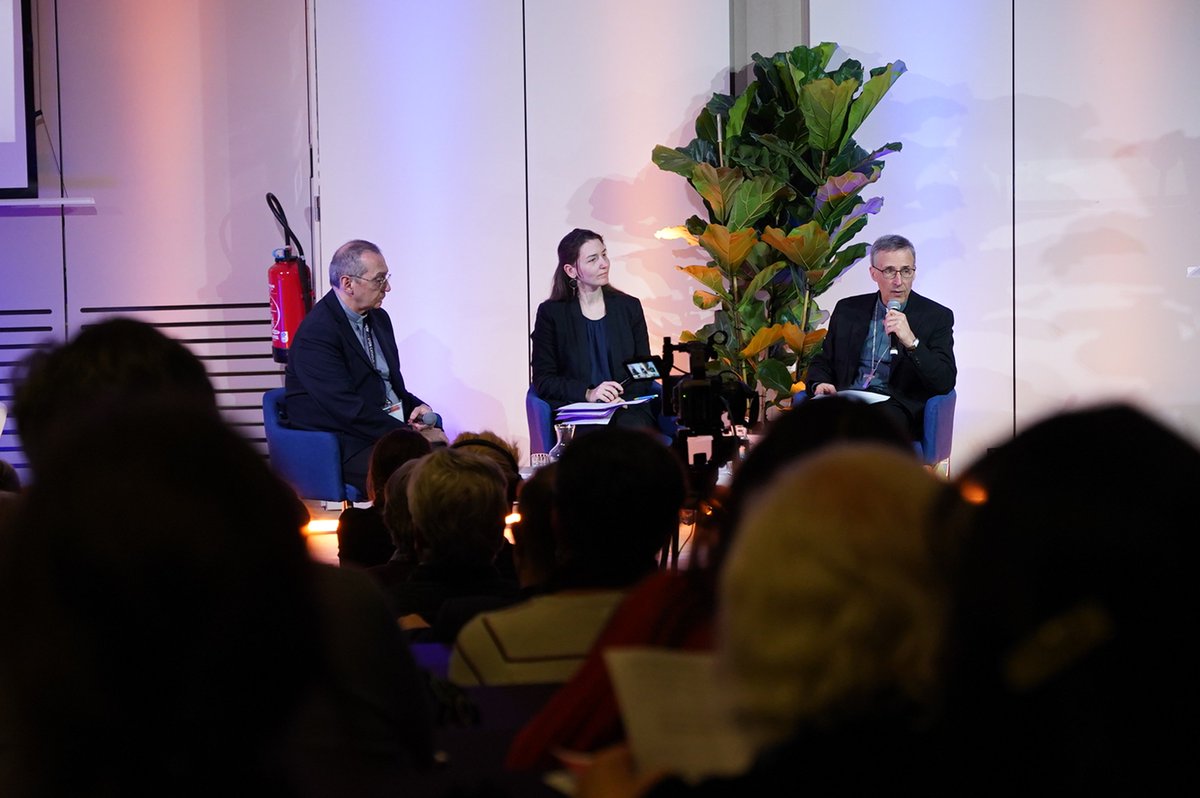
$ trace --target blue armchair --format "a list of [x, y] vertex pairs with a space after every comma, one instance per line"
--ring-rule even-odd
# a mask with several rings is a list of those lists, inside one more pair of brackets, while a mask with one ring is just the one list
[[291, 485], [301, 498], [344, 503], [365, 501], [365, 497], [356, 487], [343, 483], [340, 446], [336, 435], [331, 432], [294, 429], [287, 426], [285, 388], [275, 388], [265, 392], [263, 396], [264, 427], [270, 464], [275, 473]]

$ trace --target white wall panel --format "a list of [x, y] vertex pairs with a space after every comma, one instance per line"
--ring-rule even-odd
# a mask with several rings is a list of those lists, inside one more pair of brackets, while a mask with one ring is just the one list
[[[890, 156], [875, 194], [885, 197], [884, 209], [869, 222], [859, 239], [868, 242], [893, 231], [911, 238], [917, 249], [918, 273], [914, 289], [955, 311], [955, 352], [959, 371], [953, 460], [964, 465], [997, 439], [1011, 434], [1013, 413], [1012, 221], [1012, 45], [1011, 0], [964, 3], [953, 0], [932, 0], [902, 4], [878, 0], [847, 3], [831, 0], [810, 0], [811, 42], [835, 41], [843, 48], [834, 58], [854, 57], [868, 68], [903, 59], [908, 68], [855, 136], [867, 149], [900, 140], [904, 151]], [[839, 297], [875, 291], [864, 258], [824, 297], [823, 308], [831, 309]]]
[[521, 442], [527, 438], [523, 401], [527, 380], [525, 157], [522, 69], [522, 21], [520, 0], [426, 3], [385, 0], [312, 0], [316, 48], [321, 254], [314, 262], [324, 276], [318, 294], [326, 291], [328, 258], [343, 241], [361, 237], [379, 244], [393, 274], [392, 292], [383, 305], [394, 320], [405, 379], [410, 388], [444, 415], [448, 434], [485, 429]]
[[265, 0], [247, 4], [232, 0], [127, 0], [100, 3], [60, 0], [58, 12], [63, 114], [62, 154], [69, 195], [96, 197], [96, 213], [73, 215], [66, 228], [71, 306], [266, 301], [266, 270], [282, 238], [263, 198], [268, 191], [278, 194], [300, 239], [307, 240], [308, 150], [304, 8], [302, 0]]
[[1022, 424], [1063, 407], [1111, 398], [1131, 399], [1200, 438], [1200, 279], [1186, 277], [1187, 266], [1198, 266], [1196, 210], [1200, 197], [1200, 108], [1185, 76], [1194, 72], [1195, 40], [1200, 31], [1200, 5], [1190, 0], [1160, 0], [1136, 4], [1114, 0], [1069, 0], [1047, 3], [1016, 0], [1017, 328], [1018, 419]]
[[694, 119], [713, 92], [729, 92], [729, 0], [611, 0], [605, 3], [565, 3], [554, 0], [527, 0], [530, 251], [530, 311], [548, 297], [558, 241], [574, 227], [590, 228], [605, 237], [613, 265], [613, 284], [641, 299], [646, 313], [652, 352], [661, 352], [662, 338], [701, 326], [710, 316], [691, 305], [694, 282], [674, 267], [704, 261], [679, 242], [659, 242], [654, 231], [680, 223], [704, 209], [682, 176], [660, 171], [650, 160], [654, 145], [682, 146], [694, 138]]

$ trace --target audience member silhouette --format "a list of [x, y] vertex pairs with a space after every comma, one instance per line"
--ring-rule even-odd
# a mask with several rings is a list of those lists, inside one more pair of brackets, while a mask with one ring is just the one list
[[65, 344], [31, 352], [17, 367], [13, 414], [18, 421], [22, 447], [35, 479], [43, 442], [59, 424], [77, 414], [82, 406], [120, 402], [137, 398], [159, 397], [217, 415], [216, 395], [202, 362], [181, 343], [163, 334], [147, 323], [128, 318], [114, 317], [83, 329]]
[[[523, 479], [519, 467], [520, 451], [516, 444], [505, 440], [489, 429], [478, 432], [461, 432], [450, 445], [454, 448], [483, 456], [494, 461], [505, 475], [507, 487], [506, 497], [511, 507], [516, 502], [519, 489]], [[512, 544], [505, 538], [495, 560], [497, 568], [504, 577], [515, 582], [517, 578], [513, 561]]]
[[1169, 792], [1190, 779], [1200, 738], [1192, 721], [1198, 709], [1192, 649], [1198, 605], [1193, 569], [1197, 561], [1196, 536], [1187, 518], [1194, 518], [1200, 448], [1143, 411], [1124, 405], [1106, 405], [1065, 412], [1034, 424], [972, 465], [958, 481], [969, 510], [939, 514], [952, 553], [953, 601], [947, 651], [947, 762], [961, 791], [979, 794], [1098, 794], [1110, 791]]
[[[174, 604], [193, 601], [184, 582], [195, 566], [187, 556], [174, 564], [156, 548], [176, 539], [222, 525], [207, 544], [228, 561], [233, 578], [249, 581], [256, 572], [266, 574], [258, 589], [273, 591], [266, 543], [254, 534], [260, 518], [285, 525], [304, 558], [317, 626], [304, 634], [317, 648], [315, 680], [300, 697], [285, 739], [272, 742], [283, 773], [266, 776], [302, 785], [301, 795], [319, 795], [333, 784], [354, 784], [361, 794], [387, 788], [432, 761], [429, 709], [423, 683], [379, 591], [363, 574], [313, 563], [307, 557], [300, 527], [308, 520], [307, 510], [291, 490], [272, 476], [261, 457], [222, 423], [203, 364], [187, 348], [140, 321], [115, 318], [87, 328], [64, 344], [37, 353], [23, 361], [15, 396], [23, 415], [22, 431], [37, 485], [45, 463], [64, 472], [41, 489], [72, 497], [60, 523], [77, 523], [76, 536], [84, 543], [111, 526], [122, 527], [114, 539], [144, 545], [161, 572], [114, 594], [111, 600], [137, 604], [137, 589], [151, 596], [131, 618], [139, 624], [142, 611], [173, 619]], [[131, 627], [105, 642], [114, 650], [99, 653], [95, 668], [123, 661], [123, 638], [137, 636]], [[45, 585], [40, 589], [63, 593], [56, 601], [77, 601], [85, 579], [75, 586]], [[108, 679], [109, 673], [88, 674], [93, 664], [80, 660], [73, 679]], [[9, 531], [14, 545], [29, 545], [27, 528], [14, 523]], [[89, 482], [73, 460], [77, 447], [97, 478]], [[303, 677], [310, 657], [298, 646], [283, 659], [295, 656]], [[36, 747], [49, 739], [32, 726], [29, 741]], [[260, 676], [249, 670], [241, 677], [251, 685]], [[158, 727], [179, 725], [179, 717], [170, 717]], [[160, 482], [167, 485], [164, 499], [155, 493]], [[178, 629], [189, 630], [190, 621], [181, 616]], [[265, 623], [264, 641], [272, 638], [271, 623]], [[129, 760], [131, 748], [112, 756]], [[131, 553], [129, 568], [142, 567]], [[87, 396], [85, 404], [63, 398]], [[118, 577], [103, 571], [95, 580]], [[244, 562], [244, 548], [256, 557]], [[138, 501], [124, 500], [133, 489]], [[118, 765], [132, 768], [139, 758]], [[223, 572], [214, 566], [214, 580]]]
[[383, 520], [393, 546], [393, 553], [387, 562], [366, 569], [367, 573], [382, 587], [386, 589], [395, 584], [406, 581], [419, 562], [413, 522], [409, 508], [407, 491], [409, 482], [420, 458], [401, 464], [388, 479], [384, 488], [386, 499]]
[[559, 764], [552, 753], [556, 750], [591, 751], [624, 739], [624, 730], [604, 659], [604, 650], [614, 646], [649, 645], [692, 650], [711, 650], [716, 606], [716, 580], [740, 515], [750, 503], [750, 497], [784, 466], [832, 444], [849, 441], [875, 441], [917, 458], [907, 434], [884, 415], [871, 412], [866, 404], [845, 398], [831, 397], [798, 405], [768, 425], [762, 438], [736, 466], [728, 492], [701, 498], [686, 571], [661, 570], [641, 581], [620, 604], [578, 672], [515, 737], [505, 765], [511, 769], [550, 768]]
[[433, 450], [428, 438], [414, 430], [405, 428], [394, 430], [381, 437], [374, 445], [368, 466], [366, 486], [368, 499], [372, 504], [368, 508], [348, 507], [340, 514], [337, 533], [339, 563], [344, 566], [349, 565], [364, 567], [380, 565], [389, 561], [396, 550], [384, 519], [387, 497], [385, 489], [388, 478], [403, 463], [424, 456]]
[[516, 592], [516, 584], [503, 578], [493, 563], [501, 544], [508, 508], [505, 477], [492, 460], [446, 446], [417, 461], [407, 486], [408, 507], [411, 514], [419, 562], [405, 581], [391, 584], [386, 590], [394, 613], [407, 626], [426, 626], [435, 619], [443, 601], [452, 596], [479, 595], [510, 595]]
[[557, 463], [551, 463], [538, 469], [532, 476], [521, 483], [517, 501], [520, 520], [511, 525], [513, 561], [519, 590], [511, 596], [473, 596], [452, 598], [443, 603], [427, 639], [436, 642], [451, 644], [466, 623], [481, 612], [515, 604], [543, 592], [556, 564], [556, 543], [553, 520], [554, 477], [557, 471]]
[[[54, 419], [54, 427], [34, 427], [38, 472], [0, 552], [0, 689], [12, 706], [17, 741], [16, 784], [0, 790], [5, 795], [221, 794], [231, 790], [298, 795], [281, 746], [291, 721], [321, 669], [319, 613], [311, 567], [299, 527], [305, 520], [292, 494], [267, 471], [260, 457], [213, 416], [190, 407], [133, 402]], [[135, 487], [137, 501], [121, 500]]]
[[757, 756], [748, 770], [737, 776], [711, 779], [693, 787], [674, 777], [653, 785], [657, 775], [635, 776], [628, 750], [607, 749], [584, 776], [578, 795], [723, 795], [778, 795], [809, 791], [815, 794], [866, 794], [880, 790], [916, 791], [930, 763], [927, 735], [936, 702], [936, 664], [943, 625], [944, 593], [925, 532], [926, 513], [946, 486], [910, 454], [873, 443], [846, 443], [817, 452], [781, 471], [744, 511], [720, 578], [716, 658], [719, 680], [733, 710], [733, 722]]
[[552, 683], [566, 681], [576, 670], [626, 590], [657, 567], [657, 555], [677, 528], [687, 480], [680, 462], [651, 432], [607, 427], [573, 442], [560, 459], [555, 479], [555, 503], [558, 559], [542, 594], [516, 605], [479, 615], [464, 626], [456, 641], [450, 664], [450, 679], [460, 684]]

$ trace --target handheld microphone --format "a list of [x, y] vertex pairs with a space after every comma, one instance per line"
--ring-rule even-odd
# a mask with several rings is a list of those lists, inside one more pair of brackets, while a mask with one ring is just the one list
[[420, 418], [420, 423], [431, 427], [435, 426], [438, 419], [436, 413], [432, 412], [425, 412]]
[[[890, 334], [890, 340], [891, 344], [890, 353], [893, 356], [898, 355], [899, 349], [899, 343], [896, 335], [894, 332]], [[901, 300], [893, 299], [888, 302], [887, 306], [888, 310], [900, 310], [902, 306]]]

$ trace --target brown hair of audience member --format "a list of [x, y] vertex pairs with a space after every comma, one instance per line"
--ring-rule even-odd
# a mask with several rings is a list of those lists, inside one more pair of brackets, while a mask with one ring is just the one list
[[506, 478], [508, 499], [510, 503], [516, 501], [518, 489], [522, 479], [519, 468], [520, 450], [516, 444], [505, 440], [492, 431], [486, 430], [478, 432], [462, 432], [449, 444], [453, 448], [478, 454], [492, 460], [500, 467]]
[[35, 474], [45, 439], [58, 424], [78, 413], [81, 405], [109, 402], [116, 404], [126, 400], [151, 396], [162, 396], [177, 404], [192, 404], [215, 415], [217, 411], [215, 392], [202, 362], [183, 344], [165, 335], [149, 324], [129, 318], [115, 317], [83, 329], [69, 341], [59, 346], [35, 351], [25, 358], [18, 368], [13, 413], [18, 422], [23, 449]]
[[514, 543], [513, 556], [519, 584], [524, 588], [544, 583], [552, 573], [557, 560], [557, 540], [553, 505], [555, 492], [555, 480], [558, 464], [553, 462], [539, 468], [527, 479], [521, 483], [517, 501], [520, 520], [512, 526]]
[[686, 492], [687, 479], [679, 458], [654, 435], [644, 430], [605, 427], [571, 442], [560, 460], [555, 482], [555, 508], [557, 512], [560, 562], [556, 579], [569, 573], [572, 581], [581, 580], [591, 586], [628, 586], [657, 568], [656, 556], [678, 528], [680, 511]]
[[401, 428], [389, 432], [374, 443], [369, 463], [366, 483], [368, 499], [382, 509], [386, 506], [387, 494], [385, 488], [390, 477], [399, 466], [408, 461], [418, 459], [434, 450], [429, 440], [413, 429]]
[[393, 559], [415, 563], [418, 557], [413, 521], [409, 506], [407, 491], [409, 483], [421, 458], [405, 461], [393, 471], [385, 486], [384, 492], [386, 499], [383, 511], [383, 519], [396, 549]]
[[278, 747], [285, 724], [320, 664], [318, 625], [309, 560], [301, 529], [308, 517], [290, 489], [273, 476], [259, 454], [209, 410], [159, 394], [145, 399], [104, 400], [81, 408], [36, 435], [39, 470], [0, 553], [0, 688], [14, 713], [21, 787], [46, 795], [221, 794], [234, 788], [269, 793], [278, 788]]
[[911, 708], [915, 723], [933, 704], [936, 665], [943, 622], [943, 596], [926, 540], [925, 521], [930, 504], [948, 487], [907, 453], [875, 443], [845, 443], [812, 454], [780, 471], [746, 507], [720, 577], [717, 659], [731, 695], [739, 727], [760, 750], [802, 730], [835, 728], [879, 711], [891, 716], [897, 706]]
[[499, 467], [489, 458], [448, 447], [437, 450], [418, 461], [407, 487], [408, 504], [422, 561], [477, 565], [491, 563], [502, 546], [505, 521], [510, 505], [506, 499], [507, 483]]

